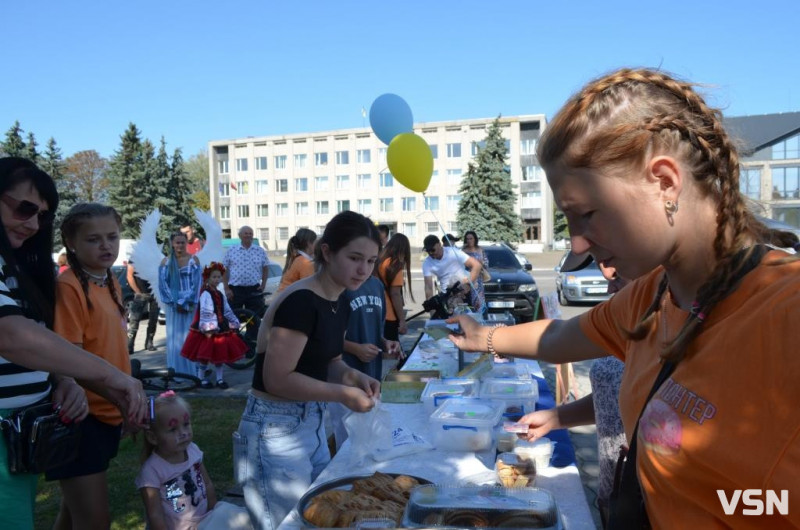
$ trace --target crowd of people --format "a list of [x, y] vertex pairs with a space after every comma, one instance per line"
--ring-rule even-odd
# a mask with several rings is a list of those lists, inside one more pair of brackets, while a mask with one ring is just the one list
[[[568, 218], [573, 252], [592, 255], [618, 294], [582, 315], [568, 320], [541, 320], [514, 326], [483, 326], [467, 315], [452, 316], [464, 333], [449, 337], [460, 349], [560, 363], [596, 358], [593, 397], [549, 411], [534, 411], [522, 417], [528, 439], [540, 438], [553, 429], [595, 421], [604, 424], [602, 512], [608, 528], [747, 526], [754, 523], [738, 512], [725, 517], [717, 491], [754, 488], [795, 493], [800, 459], [800, 412], [791, 403], [799, 396], [794, 379], [800, 368], [792, 333], [800, 306], [800, 259], [781, 248], [797, 247], [797, 236], [768, 229], [751, 214], [739, 191], [739, 157], [717, 110], [708, 106], [692, 85], [658, 71], [622, 69], [590, 82], [568, 101], [541, 136], [537, 154], [558, 205]], [[72, 207], [59, 227], [65, 261], [56, 276], [51, 251], [59, 199], [52, 178], [27, 159], [0, 158], [0, 415], [4, 418], [41, 402], [51, 402], [64, 423], [76, 423], [82, 437], [74, 456], [45, 470], [45, 479], [60, 482], [61, 502], [54, 528], [110, 528], [107, 470], [124, 435], [143, 431], [146, 458], [134, 485], [141, 494], [150, 528], [201, 528], [210, 521], [232, 528], [276, 529], [331, 459], [324, 418], [329, 408], [357, 413], [371, 411], [379, 394], [383, 357], [403, 357], [398, 338], [408, 331], [404, 293], [412, 298], [410, 240], [353, 211], [334, 215], [320, 236], [303, 228], [290, 239], [280, 291], [266, 310], [259, 328], [252, 386], [233, 440], [234, 477], [243, 487], [247, 515], [218, 501], [200, 449], [193, 441], [190, 404], [170, 392], [157, 396], [150, 405], [139, 381], [130, 376], [130, 355], [139, 322], [128, 332], [119, 284], [111, 268], [118, 255], [122, 219], [111, 206], [82, 202]], [[261, 312], [269, 259], [246, 225], [239, 229], [240, 242], [221, 261], [202, 266], [195, 254], [204, 244], [189, 224], [169, 235], [169, 254], [160, 265], [157, 286], [134, 282], [138, 312], [152, 318], [152, 297], [157, 289], [167, 317], [166, 357], [170, 366], [202, 377], [204, 387], [226, 388], [221, 365], [242, 356], [244, 345], [233, 331], [239, 324], [231, 308], [247, 306]], [[482, 279], [489, 264], [475, 231], [467, 230], [459, 250], [452, 235], [425, 237], [423, 271], [426, 299], [458, 282], [460, 295], [475, 312], [485, 311]], [[13, 472], [4, 456], [0, 461], [0, 527], [32, 528], [37, 474]], [[614, 492], [610, 484], [612, 453], [621, 445], [628, 447]], [[800, 511], [770, 518], [769, 527], [800, 527]], [[153, 328], [148, 326], [146, 348], [153, 349]], [[8, 451], [6, 437], [0, 437], [0, 454]]]

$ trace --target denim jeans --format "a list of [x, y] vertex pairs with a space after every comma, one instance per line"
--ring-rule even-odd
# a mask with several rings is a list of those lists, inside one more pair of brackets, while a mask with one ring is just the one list
[[317, 402], [285, 402], [266, 400], [250, 394], [237, 432], [233, 433], [234, 477], [243, 488], [246, 506], [255, 530], [275, 530], [330, 461], [324, 422], [325, 404]]

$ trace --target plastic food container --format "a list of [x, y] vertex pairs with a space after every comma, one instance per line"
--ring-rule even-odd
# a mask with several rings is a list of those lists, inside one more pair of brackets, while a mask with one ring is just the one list
[[548, 438], [540, 438], [532, 441], [522, 440], [518, 440], [514, 448], [513, 452], [522, 458], [533, 460], [537, 469], [542, 469], [550, 466], [550, 462], [553, 452], [554, 443]]
[[412, 492], [404, 514], [403, 526], [413, 528], [449, 527], [462, 528], [500, 528], [557, 529], [561, 528], [556, 504], [552, 494], [545, 490], [534, 488], [509, 488], [486, 486], [457, 486], [427, 485], [415, 488]]
[[498, 452], [512, 452], [519, 438], [517, 433], [505, 431], [502, 420], [500, 424], [494, 428], [494, 433]]
[[520, 487], [531, 487], [534, 485], [536, 476], [536, 467], [534, 461], [526, 458], [522, 458], [517, 454], [510, 452], [503, 452], [498, 455], [495, 466], [498, 483], [505, 487], [513, 488]]
[[476, 381], [469, 379], [454, 378], [452, 379], [438, 379], [429, 381], [421, 396], [421, 401], [424, 403], [426, 412], [430, 414], [447, 399], [459, 397], [477, 397], [478, 386]]
[[481, 385], [479, 397], [500, 402], [504, 405], [503, 416], [512, 421], [516, 421], [525, 414], [535, 411], [535, 405], [538, 398], [538, 383], [532, 379], [525, 380], [519, 379], [485, 379]]
[[530, 370], [528, 365], [523, 363], [503, 363], [501, 364], [495, 363], [490, 372], [486, 375], [485, 379], [513, 379], [530, 380], [531, 378]]
[[491, 447], [493, 439], [493, 429], [502, 415], [502, 404], [493, 401], [474, 398], [460, 398], [458, 399], [448, 399], [431, 414], [430, 420], [433, 443], [438, 449], [448, 451], [481, 451]]

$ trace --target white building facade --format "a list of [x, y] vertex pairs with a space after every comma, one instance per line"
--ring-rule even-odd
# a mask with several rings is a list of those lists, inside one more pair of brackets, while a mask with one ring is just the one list
[[[212, 210], [220, 222], [227, 237], [235, 237], [240, 226], [251, 225], [257, 238], [271, 250], [285, 249], [289, 239], [300, 228], [309, 228], [321, 235], [327, 222], [338, 212], [350, 209], [368, 216], [377, 224], [387, 224], [392, 232], [400, 232], [408, 236], [413, 247], [421, 247], [423, 238], [430, 233], [441, 235], [443, 231], [459, 235], [472, 227], [459, 227], [456, 222], [461, 181], [494, 118], [416, 124], [413, 131], [426, 140], [434, 154], [434, 172], [429, 186], [424, 194], [411, 191], [394, 179], [387, 167], [386, 146], [367, 128], [327, 131], [279, 136], [251, 137], [209, 142], [210, 197]], [[552, 238], [553, 198], [535, 154], [538, 140], [546, 125], [545, 115], [527, 115], [500, 118], [501, 131], [509, 151], [508, 164], [517, 195], [517, 209], [524, 228], [518, 239], [529, 252], [549, 247]]]

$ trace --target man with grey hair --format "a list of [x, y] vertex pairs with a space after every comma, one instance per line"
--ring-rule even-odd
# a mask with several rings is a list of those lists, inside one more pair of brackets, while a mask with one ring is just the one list
[[245, 225], [240, 228], [238, 232], [240, 243], [229, 248], [223, 260], [226, 271], [223, 277], [223, 283], [226, 295], [232, 308], [246, 307], [261, 316], [264, 309], [264, 296], [259, 296], [263, 291], [267, 282], [269, 261], [266, 251], [258, 245], [253, 245], [253, 229]]

